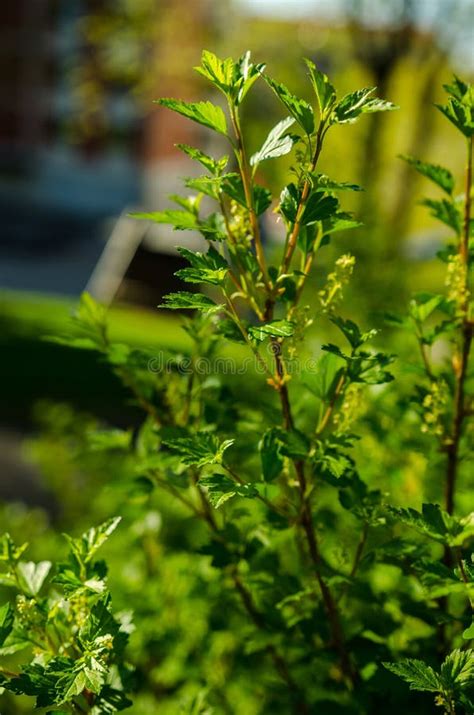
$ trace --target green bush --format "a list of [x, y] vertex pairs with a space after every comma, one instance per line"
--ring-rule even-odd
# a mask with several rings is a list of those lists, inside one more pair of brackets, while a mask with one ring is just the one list
[[[370, 113], [396, 109], [368, 87], [339, 98], [327, 77], [310, 61], [306, 63], [315, 98], [312, 105], [272, 79], [246, 55], [236, 62], [204, 52], [198, 71], [223, 95], [228, 112], [218, 104], [162, 99], [160, 104], [214, 131], [227, 141], [237, 169], [228, 171], [229, 157], [214, 158], [195, 148], [178, 145], [208, 173], [184, 182], [195, 194], [172, 197], [178, 207], [135, 217], [200, 232], [209, 245], [205, 253], [179, 249], [190, 264], [177, 275], [206, 292], [182, 291], [165, 296], [165, 309], [193, 312], [183, 325], [194, 347], [190, 355], [158, 355], [110, 340], [105, 310], [84, 294], [75, 317], [76, 332], [65, 342], [97, 352], [132, 394], [144, 418], [129, 430], [117, 429], [60, 405], [40, 410], [45, 432], [31, 448], [60, 501], [64, 526], [75, 530], [120, 514], [124, 521], [106, 546], [109, 568], [90, 559], [116, 520], [69, 541], [72, 552], [47, 581], [52, 564], [25, 562], [9, 537], [4, 538], [5, 585], [20, 589], [20, 596], [0, 610], [1, 680], [10, 712], [27, 712], [31, 704], [9, 694], [37, 695], [37, 707], [49, 712], [109, 713], [126, 707], [130, 696], [133, 713], [261, 714], [266, 713], [367, 713], [432, 712], [436, 704], [447, 713], [473, 713], [474, 652], [468, 647], [474, 635], [472, 620], [474, 519], [468, 512], [472, 445], [472, 377], [469, 363], [473, 326], [470, 300], [472, 147], [474, 100], [472, 88], [457, 78], [447, 87], [448, 104], [439, 108], [463, 136], [468, 148], [465, 195], [457, 197], [449, 170], [408, 157], [409, 162], [443, 191], [443, 198], [424, 201], [453, 237], [438, 254], [446, 267], [446, 294], [417, 294], [406, 316], [387, 316], [419, 348], [420, 362], [398, 368], [398, 385], [390, 372], [394, 357], [380, 349], [377, 331], [339, 314], [355, 260], [347, 253], [336, 259], [318, 293], [319, 305], [304, 306], [304, 289], [312, 277], [311, 268], [340, 231], [354, 231], [361, 225], [341, 207], [339, 193], [361, 187], [317, 173], [327, 134]], [[261, 78], [270, 86], [288, 113], [270, 132], [262, 147], [249, 158], [241, 121], [241, 103]], [[258, 181], [258, 164], [292, 152], [291, 178], [276, 201]], [[264, 251], [260, 217], [273, 206], [285, 236], [283, 251]], [[417, 508], [403, 490], [410, 460], [425, 463], [430, 480], [421, 485], [419, 466], [415, 468], [417, 498], [426, 492], [432, 500]], [[12, 533], [25, 531], [26, 515], [5, 509]], [[32, 544], [41, 559], [57, 538], [49, 533]], [[314, 321], [326, 343], [316, 349], [310, 329]], [[229, 340], [237, 346], [223, 361], [222, 347]], [[18, 577], [26, 573], [34, 579], [34, 588]], [[132, 608], [134, 626], [122, 611]], [[109, 589], [119, 614], [112, 615]], [[212, 199], [216, 212], [204, 209]]]

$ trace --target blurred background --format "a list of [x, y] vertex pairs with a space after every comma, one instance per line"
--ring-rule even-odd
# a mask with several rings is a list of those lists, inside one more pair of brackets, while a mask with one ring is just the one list
[[[396, 156], [407, 153], [447, 164], [456, 174], [462, 165], [462, 147], [453, 142], [454, 134], [432, 107], [453, 70], [468, 77], [474, 69], [472, 0], [147, 0], [18, 0], [0, 3], [0, 59], [0, 343], [2, 367], [2, 404], [0, 412], [0, 497], [11, 499], [21, 492], [35, 503], [41, 500], [33, 473], [20, 457], [22, 437], [35, 424], [38, 400], [63, 400], [120, 422], [128, 415], [120, 385], [91, 355], [45, 341], [44, 336], [61, 333], [79, 293], [87, 287], [96, 297], [111, 305], [111, 321], [115, 336], [130, 343], [183, 348], [183, 338], [174, 319], [157, 315], [156, 306], [162, 295], [174, 287], [173, 271], [180, 265], [174, 247], [177, 238], [161, 226], [158, 231], [126, 218], [132, 208], [161, 209], [167, 205], [167, 195], [177, 190], [180, 178], [193, 172], [189, 161], [173, 148], [178, 141], [218, 150], [204, 131], [151, 102], [156, 97], [203, 98], [210, 90], [192, 70], [204, 47], [222, 55], [238, 56], [250, 47], [256, 60], [266, 62], [269, 73], [303, 96], [311, 97], [301, 58], [310, 57], [327, 73], [342, 93], [364, 85], [377, 85], [379, 95], [399, 104], [402, 111], [370, 117], [345, 131], [333, 132], [321, 166], [336, 179], [359, 182], [366, 191], [347, 198], [345, 206], [364, 222], [366, 228], [341, 240], [335, 250], [355, 252], [359, 265], [352, 288], [351, 305], [374, 314], [402, 302], [412, 289], [432, 288], [438, 277], [432, 259], [442, 237], [415, 199], [420, 197], [422, 180]], [[247, 139], [251, 152], [284, 113], [272, 94], [262, 85], [247, 104]], [[281, 189], [286, 160], [270, 163], [264, 178], [270, 188]], [[274, 227], [269, 224], [265, 233], [271, 243]]]
[[[320, 169], [336, 180], [359, 183], [366, 191], [342, 194], [340, 203], [366, 225], [345, 233], [319, 254], [307, 301], [317, 305], [317, 293], [338, 256], [351, 251], [358, 261], [341, 313], [365, 327], [381, 328], [380, 346], [398, 355], [395, 370], [408, 365], [405, 377], [359, 406], [363, 475], [370, 487], [390, 491], [395, 503], [414, 504], [439, 498], [436, 470], [443, 460], [409, 408], [412, 386], [418, 380], [416, 343], [384, 323], [385, 310], [405, 311], [411, 292], [442, 289], [443, 271], [434, 258], [447, 236], [417, 202], [433, 188], [397, 156], [404, 153], [447, 165], [460, 180], [464, 159], [462, 142], [434, 107], [453, 71], [469, 80], [474, 70], [474, 1], [466, 0], [3, 0], [0, 6], [0, 534], [8, 530], [17, 542], [30, 541], [29, 559], [46, 559], [65, 553], [61, 530], [76, 534], [118, 513], [125, 521], [103, 553], [110, 565], [110, 583], [116, 609], [133, 607], [136, 626], [129, 653], [139, 677], [133, 712], [142, 715], [176, 715], [186, 695], [193, 696], [204, 680], [218, 692], [229, 692], [233, 706], [223, 711], [243, 715], [258, 712], [258, 704], [248, 692], [249, 672], [257, 683], [262, 673], [251, 656], [244, 656], [249, 670], [233, 667], [242, 624], [218, 572], [200, 550], [208, 536], [176, 501], [137, 477], [133, 455], [112, 447], [100, 450], [92, 438], [106, 427], [132, 428], [144, 417], [108, 366], [93, 351], [74, 349], [48, 338], [70, 332], [70, 315], [85, 288], [108, 306], [111, 340], [155, 354], [165, 350], [183, 354], [190, 347], [177, 315], [156, 310], [162, 295], [179, 286], [172, 274], [181, 264], [174, 245], [196, 244], [199, 237], [128, 219], [130, 209], [165, 209], [168, 194], [180, 191], [180, 179], [193, 173], [192, 162], [173, 147], [182, 141], [217, 154], [223, 149], [206, 131], [152, 103], [159, 96], [219, 101], [193, 69], [203, 48], [234, 58], [251, 49], [256, 62], [267, 62], [267, 72], [302, 97], [312, 98], [301, 57], [308, 57], [327, 73], [341, 94], [368, 85], [378, 86], [378, 95], [399, 104], [401, 111], [368, 115], [362, 121], [330, 132]], [[244, 105], [246, 140], [251, 153], [286, 112], [262, 82]], [[272, 189], [275, 200], [288, 178], [289, 159], [263, 163], [259, 181]], [[233, 392], [251, 416], [255, 400], [264, 400], [261, 381], [250, 375]], [[30, 715], [32, 702], [0, 694], [0, 711], [6, 715]], [[215, 411], [232, 430], [237, 415], [220, 400], [220, 382], [215, 380]], [[280, 237], [270, 215], [263, 229], [269, 252], [278, 251]], [[316, 356], [329, 328], [315, 322], [311, 345]], [[353, 523], [348, 519], [343, 543], [332, 546], [352, 553]], [[330, 528], [337, 516], [324, 503], [317, 516]], [[467, 482], [465, 504], [473, 497]]]

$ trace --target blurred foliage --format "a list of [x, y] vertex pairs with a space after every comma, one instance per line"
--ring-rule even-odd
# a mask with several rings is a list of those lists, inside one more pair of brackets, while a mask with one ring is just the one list
[[[366, 328], [365, 295], [346, 291], [353, 263], [344, 253], [341, 260], [326, 246], [339, 205], [336, 196], [349, 176], [322, 177], [300, 152], [292, 182], [283, 190], [278, 211], [292, 232], [299, 214], [304, 227], [297, 249], [305, 260], [316, 251], [327, 256], [311, 279], [318, 283], [305, 295], [312, 307], [296, 313], [297, 292], [291, 289], [309, 278], [283, 257], [280, 267], [269, 267], [269, 281], [283, 280], [283, 291], [274, 291], [249, 246], [250, 224], [241, 185], [217, 161], [188, 149], [211, 172], [197, 184], [222, 200], [221, 210], [231, 207], [230, 227], [240, 243], [223, 256], [212, 244], [207, 254], [181, 249], [190, 266], [178, 272], [183, 280], [210, 285], [209, 294], [177, 293], [167, 297], [168, 308], [197, 307], [210, 315], [185, 321], [186, 343], [174, 334], [165, 338], [171, 354], [179, 344], [190, 350], [191, 362], [176, 354], [165, 371], [149, 370], [155, 347], [148, 318], [106, 310], [84, 295], [67, 336], [57, 335], [55, 346], [96, 356], [121, 383], [136, 412], [136, 420], [78, 410], [77, 405], [38, 403], [35, 417], [41, 432], [24, 447], [29, 459], [40, 466], [45, 484], [60, 506], [53, 522], [42, 513], [4, 504], [0, 517], [16, 541], [31, 540], [31, 556], [42, 561], [62, 552], [58, 532], [65, 529], [76, 535], [118, 513], [124, 521], [102, 552], [109, 566], [108, 584], [116, 611], [133, 607], [135, 626], [126, 655], [135, 670], [133, 713], [198, 713], [211, 715], [307, 712], [299, 699], [300, 687], [311, 707], [329, 715], [416, 712], [429, 715], [435, 703], [450, 714], [471, 712], [474, 657], [471, 649], [472, 553], [472, 375], [468, 363], [472, 326], [467, 265], [471, 259], [470, 174], [464, 200], [458, 201], [450, 171], [410, 157], [408, 164], [447, 196], [426, 203], [453, 235], [441, 253], [442, 265], [425, 280], [449, 278], [442, 294], [417, 293], [406, 312], [401, 289], [395, 298], [402, 315], [388, 315], [392, 333], [381, 337]], [[235, 357], [243, 340], [265, 361], [280, 355], [316, 358], [295, 374], [272, 372], [266, 386], [255, 366], [243, 376], [198, 372], [200, 358], [216, 367], [219, 341], [236, 340]], [[338, 124], [363, 112], [391, 108], [365, 91], [336, 102], [327, 79], [309, 63], [319, 101], [318, 125]], [[199, 200], [178, 199], [179, 208], [140, 216], [199, 229], [208, 241], [230, 239], [220, 221], [199, 214]], [[457, 79], [447, 87], [450, 98], [443, 112], [467, 136], [472, 135], [472, 91]], [[324, 585], [333, 593], [352, 660], [360, 673], [350, 686], [324, 600]], [[215, 107], [164, 100], [166, 106], [223, 132], [221, 114]], [[287, 122], [252, 161], [252, 165], [319, 136], [285, 135]], [[302, 127], [314, 119], [313, 110], [276, 83], [268, 83]], [[245, 57], [240, 65], [228, 64], [231, 80], [224, 87], [235, 113], [247, 66]], [[212, 301], [228, 279], [230, 264], [245, 287], [227, 297], [226, 312]], [[302, 509], [309, 505], [309, 518], [323, 556], [309, 561]], [[7, 713], [30, 713], [31, 702], [2, 693], [0, 705]], [[218, 86], [224, 70], [212, 53], [203, 53], [203, 69]], [[456, 511], [443, 493], [454, 454], [456, 471]], [[289, 385], [295, 423], [282, 400], [284, 428], [278, 402]], [[346, 308], [363, 315], [363, 329], [338, 314]], [[387, 369], [393, 357], [382, 352], [393, 346], [400, 355], [391, 376]], [[309, 489], [302, 488], [297, 479], [301, 463], [305, 463]], [[236, 297], [249, 303], [241, 317], [231, 306]], [[269, 300], [279, 310], [276, 321], [265, 319]], [[237, 142], [236, 155], [243, 185], [246, 168]], [[301, 338], [313, 318], [317, 318], [304, 347]], [[158, 342], [169, 323], [156, 321]], [[322, 102], [321, 85], [330, 90]], [[62, 334], [62, 320], [53, 330]]]

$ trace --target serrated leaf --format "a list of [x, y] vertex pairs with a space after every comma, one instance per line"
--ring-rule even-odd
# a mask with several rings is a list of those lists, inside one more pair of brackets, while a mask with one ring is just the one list
[[433, 669], [422, 661], [417, 659], [404, 659], [397, 663], [390, 663], [384, 662], [383, 666], [391, 672], [409, 683], [411, 690], [434, 692], [438, 692], [441, 688], [441, 684], [439, 676]]
[[217, 160], [209, 156], [198, 149], [185, 144], [180, 143], [175, 145], [178, 148], [190, 157], [190, 158], [199, 162], [212, 174], [216, 176], [220, 175], [227, 165], [229, 157], [224, 155], [221, 159]]
[[203, 176], [199, 177], [191, 177], [184, 180], [185, 187], [192, 189], [210, 197], [215, 200], [218, 200], [222, 182], [221, 177], [216, 177]]
[[456, 234], [459, 235], [461, 231], [462, 223], [461, 217], [458, 209], [452, 202], [445, 199], [438, 200], [428, 199], [424, 199], [420, 203], [429, 208], [432, 216], [445, 224], [449, 227], [453, 229]]
[[449, 94], [459, 101], [463, 101], [466, 96], [472, 90], [470, 85], [466, 83], [462, 80], [455, 74], [453, 74], [453, 78], [451, 84], [443, 84], [443, 89]]
[[152, 212], [133, 212], [128, 215], [133, 218], [139, 220], [147, 220], [155, 223], [172, 225], [175, 230], [199, 230], [199, 221], [196, 215], [187, 211], [183, 211], [175, 209], [168, 209], [168, 210]]
[[386, 101], [376, 98], [371, 97], [375, 91], [376, 87], [370, 87], [357, 90], [346, 95], [336, 104], [332, 113], [332, 121], [341, 124], [355, 121], [361, 114], [383, 111], [389, 111], [397, 109], [396, 105]]
[[226, 260], [211, 246], [206, 254], [198, 252], [193, 252], [185, 248], [177, 248], [180, 254], [191, 263], [192, 268], [187, 268], [179, 270], [175, 274], [186, 282], [199, 283], [206, 283], [214, 285], [220, 285], [225, 281], [229, 268]]
[[454, 190], [455, 182], [453, 175], [449, 170], [442, 166], [421, 161], [409, 155], [399, 155], [402, 159], [414, 167], [416, 171], [430, 180], [440, 187], [444, 191], [451, 196]]
[[291, 93], [285, 85], [278, 83], [266, 75], [262, 75], [264, 79], [298, 123], [308, 135], [312, 134], [314, 130], [314, 114], [310, 105], [304, 100], [297, 97]]
[[325, 118], [332, 107], [336, 99], [336, 92], [334, 87], [329, 81], [327, 75], [320, 71], [312, 61], [308, 59], [304, 60], [309, 71], [309, 76], [315, 92], [319, 107], [321, 117]]
[[265, 68], [265, 64], [261, 63], [255, 64], [251, 62], [251, 51], [246, 51], [239, 59], [235, 66], [238, 70], [238, 80], [235, 85], [235, 92], [234, 90], [235, 101], [237, 105], [241, 103], [253, 85], [262, 74]]
[[410, 303], [409, 312], [410, 316], [415, 320], [419, 322], [423, 322], [428, 319], [437, 308], [444, 303], [445, 297], [441, 295], [423, 294], [418, 294]]
[[289, 117], [279, 122], [270, 132], [260, 150], [251, 156], [250, 163], [252, 166], [256, 166], [261, 162], [268, 159], [282, 156], [290, 152], [293, 146], [294, 140], [290, 135], [284, 134], [295, 121], [294, 117]]
[[194, 293], [183, 291], [168, 294], [163, 297], [164, 302], [158, 307], [175, 310], [188, 309], [206, 311], [218, 309], [220, 306], [216, 305], [211, 299], [204, 295], [199, 293]]
[[464, 687], [474, 682], [474, 650], [464, 650], [456, 649], [449, 654], [441, 666], [440, 676], [444, 687], [450, 690], [454, 690], [458, 687]]
[[223, 459], [224, 452], [234, 443], [234, 440], [225, 440], [221, 442], [216, 436], [205, 432], [199, 432], [191, 436], [167, 440], [163, 440], [163, 445], [179, 455], [183, 464], [188, 465], [194, 465], [198, 467], [215, 464], [221, 464]]
[[79, 562], [85, 564], [91, 561], [98, 549], [105, 543], [121, 521], [121, 517], [115, 517], [108, 520], [96, 527], [92, 527], [78, 538], [74, 538], [68, 535], [64, 535], [68, 542], [72, 552], [75, 555]]
[[308, 198], [301, 220], [301, 225], [310, 225], [318, 221], [323, 221], [336, 213], [339, 205], [338, 199], [334, 196], [328, 195], [321, 191], [315, 191]]
[[235, 78], [235, 68], [234, 61], [230, 57], [223, 60], [219, 58], [213, 53], [207, 50], [203, 50], [201, 58], [201, 65], [194, 68], [196, 72], [202, 75], [225, 94], [228, 95], [231, 91], [233, 87]]
[[240, 484], [225, 476], [220, 474], [203, 476], [199, 480], [199, 485], [205, 487], [208, 492], [210, 503], [217, 509], [232, 497], [237, 496], [248, 498], [253, 498], [259, 495], [256, 489], [252, 484]]
[[448, 100], [447, 105], [435, 105], [452, 124], [468, 138], [472, 137], [474, 134], [474, 107], [472, 101], [469, 103], [464, 101], [465, 97], [463, 97], [461, 101], [453, 97]]
[[361, 186], [351, 183], [334, 181], [324, 174], [313, 174], [310, 175], [315, 188], [318, 188], [331, 191], [348, 190], [358, 192], [365, 190]]
[[[236, 174], [228, 174], [224, 179], [222, 186], [222, 190], [229, 196], [242, 206], [248, 208], [244, 189], [241, 177]], [[261, 215], [271, 205], [271, 194], [269, 190], [257, 184], [253, 184], [253, 203], [254, 209], [257, 215]]]
[[249, 326], [248, 331], [251, 336], [258, 341], [262, 341], [269, 336], [274, 337], [290, 337], [294, 334], [295, 325], [293, 322], [285, 320], [275, 320], [255, 326]]
[[338, 316], [332, 316], [330, 321], [340, 329], [354, 350], [373, 338], [377, 334], [377, 330], [372, 330], [362, 333], [357, 325], [353, 321], [344, 319]]
[[353, 218], [351, 214], [346, 212], [336, 212], [335, 214], [323, 220], [322, 225], [322, 231], [324, 236], [328, 236], [333, 233], [358, 228], [363, 225], [363, 223]]
[[298, 208], [301, 197], [301, 193], [294, 183], [290, 183], [281, 191], [279, 209], [288, 222], [293, 223], [295, 222]]
[[429, 536], [436, 541], [445, 544], [453, 546], [462, 544], [463, 540], [474, 533], [474, 521], [471, 516], [461, 519], [453, 516], [442, 510], [438, 504], [423, 503], [421, 513], [412, 508], [406, 508], [388, 507], [389, 512], [394, 516], [415, 529]]
[[170, 98], [163, 98], [155, 101], [159, 104], [219, 133], [227, 137], [227, 125], [225, 116], [222, 109], [208, 101], [195, 102], [186, 102], [181, 100]]

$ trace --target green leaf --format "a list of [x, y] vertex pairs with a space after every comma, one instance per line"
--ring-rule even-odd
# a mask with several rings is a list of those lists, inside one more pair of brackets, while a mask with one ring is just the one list
[[437, 308], [445, 302], [445, 297], [441, 295], [434, 295], [427, 293], [419, 293], [410, 301], [409, 312], [410, 316], [416, 321], [422, 323], [432, 315]]
[[332, 316], [330, 321], [339, 328], [353, 348], [356, 349], [371, 339], [377, 334], [377, 330], [372, 330], [362, 333], [357, 325], [352, 320], [345, 320], [338, 316]]
[[211, 213], [205, 220], [201, 220], [199, 224], [199, 230], [206, 240], [213, 241], [221, 241], [227, 239], [225, 220], [222, 214], [218, 213]]
[[111, 599], [110, 594], [105, 594], [92, 608], [88, 620], [81, 629], [80, 634], [80, 639], [92, 645], [97, 646], [97, 640], [105, 636], [116, 636], [119, 631], [120, 626], [115, 619], [110, 609]]
[[459, 101], [463, 101], [472, 89], [470, 85], [461, 80], [458, 76], [454, 74], [453, 76], [453, 80], [451, 84], [444, 84], [443, 87], [446, 92]]
[[192, 267], [179, 270], [174, 274], [187, 282], [198, 283], [205, 283], [215, 285], [220, 285], [225, 281], [229, 268], [226, 260], [211, 246], [206, 254], [198, 252], [193, 252], [185, 248], [178, 248], [179, 253], [190, 262]]
[[450, 171], [444, 167], [437, 165], [421, 161], [409, 155], [399, 155], [402, 159], [411, 165], [422, 175], [429, 179], [437, 185], [450, 196], [452, 195], [454, 189], [455, 183], [454, 177]]
[[281, 441], [278, 438], [278, 432], [273, 428], [269, 428], [264, 434], [259, 444], [259, 449], [260, 453], [263, 477], [266, 482], [270, 482], [277, 478], [281, 472], [283, 465], [283, 460], [280, 454]]
[[252, 86], [262, 74], [265, 68], [265, 64], [261, 63], [255, 64], [251, 62], [251, 55], [250, 51], [246, 51], [239, 59], [236, 65], [238, 79], [235, 84], [234, 95], [234, 100], [237, 106], [241, 103]]
[[309, 76], [315, 92], [318, 103], [321, 118], [324, 119], [328, 114], [336, 100], [336, 92], [334, 87], [329, 81], [327, 75], [320, 71], [312, 61], [308, 59], [304, 59], [309, 72]]
[[438, 542], [451, 546], [462, 545], [465, 540], [471, 538], [474, 533], [474, 515], [469, 515], [463, 518], [455, 517], [442, 510], [438, 504], [423, 503], [421, 513], [412, 508], [406, 508], [388, 507], [389, 512], [398, 519]]
[[315, 188], [331, 191], [349, 190], [351, 191], [360, 192], [364, 190], [360, 185], [347, 182], [338, 182], [331, 179], [326, 174], [317, 174], [313, 173], [310, 175]]
[[11, 604], [7, 603], [0, 607], [0, 646], [3, 646], [4, 642], [11, 632], [13, 628], [14, 620], [14, 610]]
[[221, 464], [223, 459], [224, 452], [234, 443], [234, 440], [225, 440], [222, 442], [214, 435], [204, 432], [198, 432], [190, 437], [186, 437], [167, 440], [163, 440], [163, 445], [167, 447], [180, 456], [183, 464], [188, 465], [194, 465], [198, 467], [214, 464]]
[[309, 136], [314, 132], [314, 114], [312, 108], [306, 101], [295, 96], [282, 84], [275, 81], [266, 75], [262, 75], [264, 79], [298, 123]]
[[253, 498], [259, 495], [256, 489], [252, 484], [240, 484], [225, 476], [220, 474], [201, 477], [199, 480], [199, 485], [205, 487], [208, 492], [210, 503], [217, 509], [232, 497], [237, 496], [248, 498]]
[[207, 50], [203, 50], [201, 58], [201, 66], [194, 67], [194, 70], [206, 78], [226, 95], [230, 93], [234, 85], [235, 75], [235, 68], [234, 61], [230, 57], [223, 60], [218, 58], [215, 54]]
[[30, 595], [35, 596], [39, 593], [52, 567], [52, 563], [48, 561], [43, 561], [38, 563], [30, 562], [19, 562], [17, 566], [17, 572], [22, 589]]
[[338, 212], [322, 221], [322, 231], [324, 236], [327, 236], [333, 233], [357, 228], [363, 225], [363, 223], [354, 219], [350, 213], [344, 212]]
[[112, 430], [105, 430], [90, 432], [87, 433], [88, 444], [90, 449], [95, 452], [113, 450], [128, 451], [131, 445], [132, 435], [132, 430], [126, 430], [114, 429]]
[[133, 212], [129, 214], [133, 219], [151, 221], [155, 223], [172, 225], [175, 230], [199, 230], [199, 221], [196, 215], [188, 211], [184, 211], [173, 209], [168, 209], [168, 210], [152, 212]]
[[279, 122], [270, 132], [260, 150], [250, 157], [250, 164], [255, 167], [261, 162], [270, 158], [274, 158], [288, 154], [291, 150], [293, 146], [294, 140], [291, 136], [285, 133], [295, 120], [294, 118], [290, 117]]
[[474, 682], [474, 650], [464, 650], [456, 649], [449, 654], [441, 666], [441, 680], [445, 688], [453, 691], [460, 687], [465, 687]]
[[280, 454], [295, 459], [303, 459], [307, 458], [310, 451], [311, 446], [309, 441], [303, 433], [296, 429], [289, 431], [279, 428], [274, 428], [275, 439], [277, 439], [280, 443]]
[[72, 552], [79, 562], [83, 564], [89, 563], [97, 551], [105, 543], [121, 521], [121, 517], [114, 517], [106, 521], [97, 527], [93, 527], [84, 533], [79, 538], [74, 538], [68, 535], [64, 535], [68, 542]]
[[341, 124], [354, 122], [362, 113], [370, 113], [382, 111], [390, 111], [398, 108], [393, 103], [376, 98], [371, 97], [375, 91], [374, 87], [357, 90], [346, 95], [336, 104], [332, 113], [332, 122]]
[[303, 382], [310, 392], [320, 399], [327, 402], [333, 397], [335, 387], [340, 378], [344, 363], [342, 361], [340, 357], [329, 352], [325, 352], [318, 360], [314, 369], [310, 371], [306, 371], [303, 377]]
[[339, 203], [336, 197], [328, 195], [321, 191], [315, 191], [308, 198], [301, 220], [302, 225], [311, 225], [317, 221], [321, 221], [328, 218], [336, 213]]
[[440, 200], [424, 199], [421, 204], [428, 207], [432, 216], [445, 224], [449, 227], [453, 229], [456, 234], [459, 235], [462, 227], [462, 220], [458, 209], [452, 202], [445, 199]]
[[289, 223], [294, 223], [296, 219], [298, 207], [301, 199], [301, 193], [294, 183], [291, 183], [282, 190], [280, 197], [280, 204], [279, 208], [284, 217], [286, 218]]
[[449, 98], [447, 105], [435, 105], [452, 124], [468, 138], [472, 137], [474, 134], [474, 108], [472, 101], [469, 103], [464, 101], [464, 96], [462, 102], [455, 98]]
[[231, 58], [221, 59], [211, 52], [204, 49], [201, 59], [201, 66], [195, 67], [196, 71], [207, 79], [225, 95], [233, 104], [238, 105], [242, 102], [247, 93], [254, 83], [259, 77], [264, 68], [264, 64], [253, 64], [250, 60], [251, 55], [249, 50], [235, 63]]
[[[92, 341], [92, 346], [100, 350], [104, 349], [104, 344], [106, 340], [107, 327], [106, 318], [107, 313], [105, 307], [96, 302], [86, 291], [80, 297], [79, 304], [72, 317], [73, 322], [88, 341]], [[74, 336], [73, 341], [78, 339]]]
[[[242, 206], [248, 208], [244, 189], [241, 177], [236, 174], [228, 174], [224, 179], [222, 186], [222, 190], [229, 196]], [[271, 194], [269, 190], [257, 184], [253, 184], [253, 205], [257, 215], [261, 215], [271, 205]]]
[[474, 619], [471, 624], [468, 628], [464, 630], [462, 635], [463, 639], [470, 640], [474, 639]]
[[422, 661], [417, 659], [404, 659], [397, 663], [390, 663], [384, 662], [383, 666], [390, 671], [410, 684], [410, 689], [413, 690], [433, 692], [437, 692], [442, 688], [439, 676], [433, 669]]
[[13, 563], [17, 562], [28, 547], [28, 543], [24, 543], [21, 547], [17, 547], [8, 533], [2, 535], [0, 539], [0, 561], [4, 561], [6, 562]]
[[222, 184], [222, 177], [217, 177], [201, 176], [199, 177], [194, 177], [186, 178], [184, 181], [185, 186], [208, 196], [217, 201], [218, 200]]
[[199, 210], [202, 199], [202, 195], [194, 196], [182, 196], [174, 194], [170, 194], [168, 198], [178, 205], [182, 207], [187, 212], [192, 214], [198, 218]]
[[163, 297], [164, 302], [158, 307], [175, 310], [188, 309], [204, 311], [215, 310], [219, 308], [211, 299], [204, 295], [199, 293], [194, 293], [183, 291], [168, 294]]
[[262, 341], [269, 336], [274, 337], [290, 337], [294, 334], [295, 325], [292, 321], [282, 320], [275, 320], [255, 326], [251, 326], [247, 329], [249, 333], [255, 340]]
[[159, 104], [219, 133], [227, 137], [227, 125], [225, 116], [222, 109], [208, 101], [203, 101], [195, 103], [169, 98], [163, 98], [155, 101]]
[[180, 143], [175, 145], [178, 148], [191, 158], [201, 163], [209, 172], [215, 176], [219, 176], [227, 166], [229, 157], [224, 155], [221, 159], [217, 160], [209, 156], [198, 149], [185, 144]]

